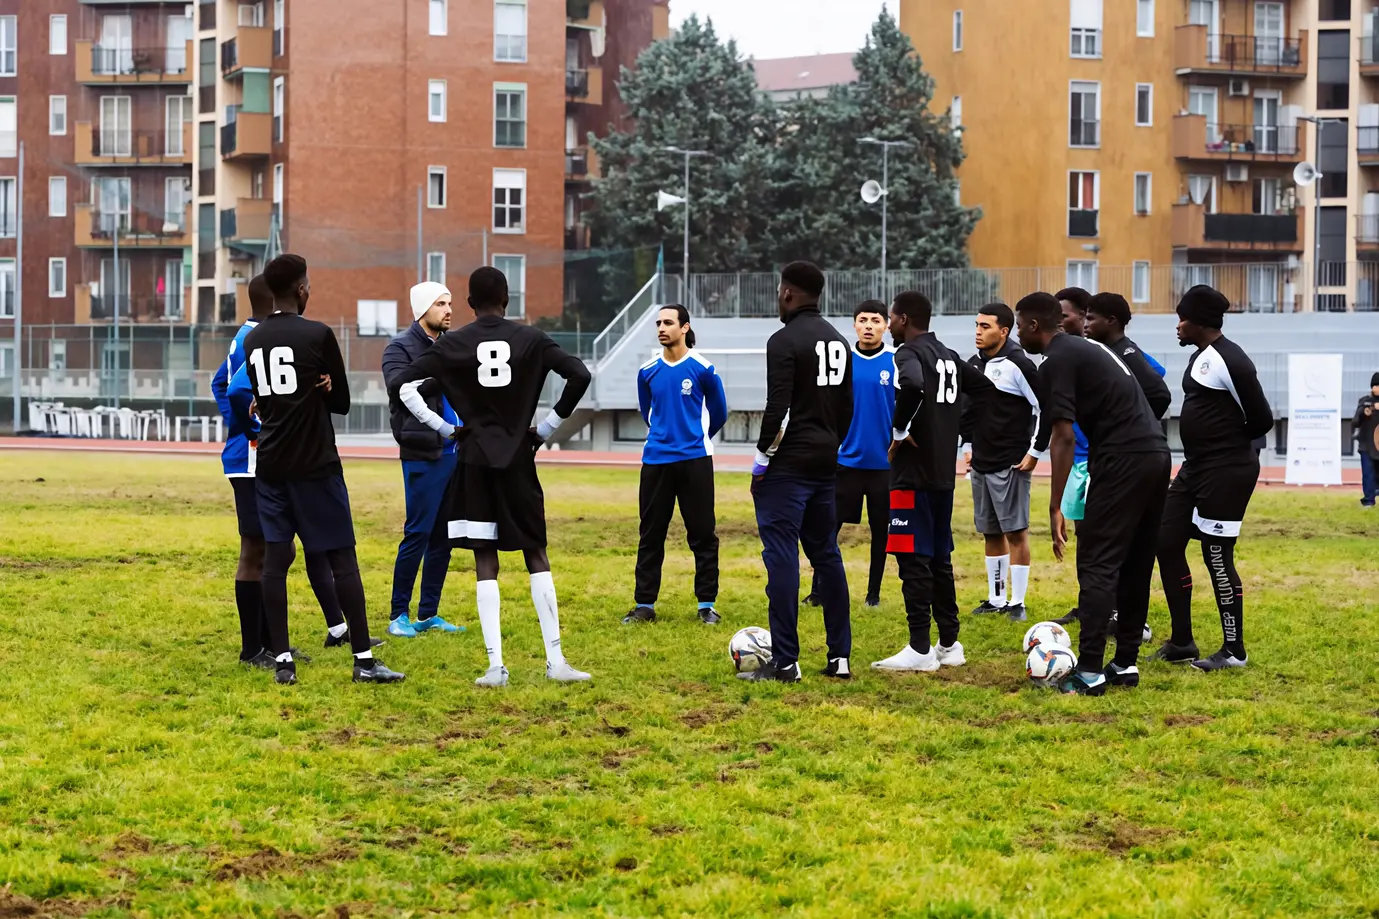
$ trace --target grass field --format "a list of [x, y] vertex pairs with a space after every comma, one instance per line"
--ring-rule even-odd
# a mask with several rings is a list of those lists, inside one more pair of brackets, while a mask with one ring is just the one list
[[[345, 651], [322, 652], [323, 626], [300, 571], [291, 584], [294, 641], [315, 653], [292, 689], [240, 668], [231, 579], [238, 551], [229, 491], [213, 460], [0, 453], [0, 632], [7, 666], [0, 701], [0, 916], [396, 916], [447, 915], [1082, 917], [1379, 916], [1379, 624], [1376, 613], [1379, 519], [1344, 492], [1264, 490], [1256, 496], [1240, 554], [1251, 668], [1212, 676], [1149, 663], [1141, 688], [1096, 699], [1058, 697], [1024, 687], [1018, 625], [963, 617], [969, 666], [933, 675], [877, 675], [866, 667], [905, 641], [898, 581], [887, 580], [881, 610], [854, 610], [856, 680], [841, 686], [814, 675], [824, 656], [818, 611], [804, 615], [805, 683], [750, 687], [733, 679], [725, 648], [732, 629], [765, 622], [764, 582], [743, 476], [719, 478], [724, 625], [712, 630], [693, 620], [689, 557], [677, 525], [658, 625], [623, 628], [636, 546], [635, 470], [545, 469], [553, 563], [570, 661], [595, 675], [588, 686], [546, 685], [538, 630], [519, 556], [503, 557], [508, 690], [480, 692], [470, 682], [486, 665], [473, 608], [472, 560], [457, 554], [443, 610], [468, 633], [389, 642], [379, 656], [409, 676], [402, 687], [352, 686]], [[396, 465], [377, 461], [347, 467], [373, 624], [382, 629], [403, 503]], [[1030, 604], [1037, 615], [1064, 612], [1075, 596], [1071, 566], [1052, 564], [1045, 526], [1038, 528]], [[971, 500], [959, 488], [959, 595], [968, 607], [985, 591], [979, 540], [967, 534]], [[1220, 630], [1206, 590], [1198, 596], [1198, 642], [1214, 650]], [[858, 532], [844, 535], [852, 583], [864, 578]], [[1166, 611], [1157, 593], [1150, 623], [1165, 631]]]

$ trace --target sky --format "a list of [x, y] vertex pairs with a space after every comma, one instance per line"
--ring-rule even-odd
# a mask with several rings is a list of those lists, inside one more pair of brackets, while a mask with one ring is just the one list
[[[692, 14], [711, 19], [720, 37], [735, 39], [741, 52], [746, 56], [761, 59], [823, 53], [854, 51], [860, 47], [883, 6], [882, 0], [730, 0], [670, 0], [671, 22], [674, 28]], [[894, 16], [898, 10], [898, 0], [891, 0], [889, 7]]]

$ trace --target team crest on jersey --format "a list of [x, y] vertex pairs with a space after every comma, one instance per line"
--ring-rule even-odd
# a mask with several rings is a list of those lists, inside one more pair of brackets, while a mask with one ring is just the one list
[[1000, 366], [992, 364], [993, 365], [988, 365], [989, 369], [989, 375], [991, 379], [998, 380], [1002, 378], [1002, 372]]
[[681, 386], [682, 395], [690, 395], [692, 391], [692, 383], [690, 379], [683, 379]]
[[1198, 375], [1204, 376], [1208, 375], [1210, 368], [1210, 363], [1208, 359], [1204, 358], [1197, 363], [1197, 371]]
[[879, 376], [880, 383], [882, 386], [886, 386], [890, 385], [890, 381], [891, 375], [890, 371], [882, 370]]

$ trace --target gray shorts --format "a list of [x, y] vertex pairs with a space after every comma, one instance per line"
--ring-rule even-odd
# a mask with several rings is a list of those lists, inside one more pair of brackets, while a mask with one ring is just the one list
[[1032, 473], [1008, 468], [997, 472], [983, 473], [972, 470], [971, 476], [974, 504], [974, 523], [978, 532], [990, 536], [1013, 533], [1026, 530], [1029, 525], [1030, 494]]

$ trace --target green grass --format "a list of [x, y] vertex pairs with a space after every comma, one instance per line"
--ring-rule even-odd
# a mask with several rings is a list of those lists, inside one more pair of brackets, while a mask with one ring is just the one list
[[[320, 651], [323, 627], [300, 571], [293, 575], [294, 641], [316, 652], [292, 689], [236, 666], [237, 629], [230, 582], [238, 553], [230, 491], [213, 460], [0, 453], [0, 712], [0, 915], [412, 916], [447, 915], [1082, 917], [1379, 916], [1379, 684], [1375, 518], [1349, 492], [1262, 490], [1254, 500], [1241, 551], [1251, 668], [1214, 677], [1149, 663], [1141, 689], [1096, 699], [1063, 698], [1024, 687], [1018, 625], [963, 617], [969, 666], [933, 675], [875, 675], [866, 666], [905, 641], [898, 582], [887, 581], [881, 610], [855, 610], [856, 680], [840, 686], [813, 675], [824, 655], [818, 611], [803, 615], [806, 681], [798, 686], [747, 686], [733, 679], [725, 645], [733, 628], [765, 622], [764, 580], [743, 476], [718, 481], [725, 625], [711, 630], [693, 620], [690, 561], [677, 523], [658, 625], [625, 629], [636, 538], [636, 470], [544, 469], [555, 575], [570, 661], [595, 673], [592, 685], [552, 687], [544, 680], [539, 634], [519, 556], [505, 556], [502, 583], [510, 688], [482, 693], [470, 683], [486, 664], [473, 610], [472, 561], [457, 553], [443, 611], [470, 631], [387, 644], [380, 657], [410, 675], [402, 687], [352, 686], [344, 651]], [[372, 622], [385, 622], [394, 547], [402, 517], [401, 475], [393, 463], [354, 463], [348, 469]], [[1036, 529], [1031, 607], [1054, 616], [1074, 602], [1072, 566], [1052, 563], [1045, 526]], [[960, 487], [958, 569], [964, 606], [984, 595], [980, 541], [969, 533], [970, 499]], [[1219, 633], [1208, 591], [1198, 591], [1198, 641], [1212, 649]], [[864, 578], [860, 531], [846, 533], [851, 581]], [[1150, 623], [1163, 632], [1167, 615], [1157, 591]]]

